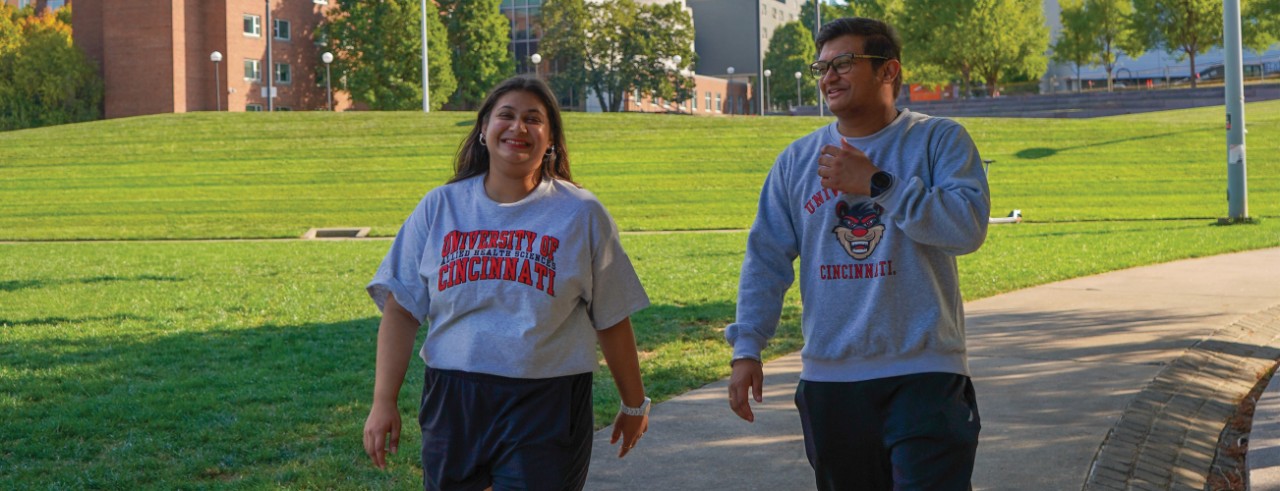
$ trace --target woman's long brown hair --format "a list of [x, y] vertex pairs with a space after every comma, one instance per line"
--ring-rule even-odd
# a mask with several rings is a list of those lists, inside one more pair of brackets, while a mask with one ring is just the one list
[[523, 91], [538, 97], [545, 107], [550, 124], [551, 142], [554, 146], [552, 154], [543, 156], [540, 174], [545, 178], [559, 179], [573, 183], [571, 175], [560, 109], [556, 99], [549, 87], [540, 79], [524, 77], [515, 77], [502, 82], [491, 90], [478, 112], [475, 125], [460, 145], [455, 162], [455, 174], [448, 182], [455, 182], [487, 173], [489, 169], [489, 153], [486, 146], [479, 144], [479, 138], [487, 124], [496, 103], [503, 95], [515, 91]]

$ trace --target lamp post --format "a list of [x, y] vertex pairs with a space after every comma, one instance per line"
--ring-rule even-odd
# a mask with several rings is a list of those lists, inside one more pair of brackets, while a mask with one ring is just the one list
[[427, 0], [421, 0], [421, 14], [420, 19], [422, 54], [421, 66], [422, 66], [423, 106], [423, 113], [430, 113], [429, 91], [428, 43], [427, 6]]
[[801, 80], [803, 76], [802, 72], [798, 71], [794, 73], [794, 78], [796, 79], [797, 95], [796, 103], [796, 107], [799, 107], [801, 103]]
[[763, 97], [763, 99], [761, 107], [762, 115], [766, 113], [765, 109], [765, 105], [768, 104], [769, 98], [769, 78], [771, 77], [772, 71], [769, 69], [765, 69], [763, 73], [765, 78]]
[[729, 97], [729, 111], [731, 115], [733, 115], [735, 106], [734, 101], [734, 97], [732, 94], [732, 85], [733, 75], [735, 71], [734, 67], [731, 66], [727, 68], [727, 72], [729, 76], [729, 82], [727, 86], [726, 93]]
[[327, 110], [333, 111], [331, 87], [331, 79], [330, 64], [334, 58], [331, 52], [324, 52], [321, 56], [321, 58], [326, 67], [326, 76], [325, 80], [326, 82]]
[[530, 56], [530, 60], [534, 66], [535, 70], [535, 78], [540, 78], [539, 69], [540, 64], [542, 60], [540, 53], [535, 53]]
[[[675, 70], [683, 76], [686, 71], [681, 68], [681, 64], [683, 60], [682, 56], [677, 54], [672, 57], [673, 64]], [[680, 96], [679, 90], [676, 90], [676, 96], [677, 100], [675, 105], [677, 114], [681, 112], [681, 105], [685, 101], [679, 100]]]
[[215, 75], [215, 92], [216, 110], [221, 112], [220, 105], [220, 79], [219, 64], [223, 57], [223, 55], [218, 51], [213, 51], [210, 56], [210, 60], [214, 63], [215, 67], [214, 71]]
[[274, 25], [271, 16], [270, 0], [264, 0], [265, 12], [265, 25], [262, 26], [266, 39], [267, 53], [266, 82], [267, 80], [266, 92], [264, 96], [267, 100], [267, 112], [274, 112], [274, 100], [276, 93], [274, 85], [275, 68], [273, 63], [272, 48], [272, 39], [275, 33]]

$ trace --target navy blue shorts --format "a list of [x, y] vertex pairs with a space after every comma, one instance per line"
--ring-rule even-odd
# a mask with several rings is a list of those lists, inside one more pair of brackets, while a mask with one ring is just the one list
[[482, 490], [490, 486], [495, 490], [580, 490], [584, 487], [590, 458], [593, 431], [592, 374], [588, 373], [545, 379], [518, 379], [478, 373], [435, 369], [427, 367], [418, 421], [422, 431], [422, 458], [425, 490]]
[[816, 382], [800, 380], [795, 399], [802, 421], [807, 456], [815, 472], [819, 490], [894, 490], [969, 491], [981, 424], [973, 386], [969, 377], [951, 373], [923, 373], [859, 382]]

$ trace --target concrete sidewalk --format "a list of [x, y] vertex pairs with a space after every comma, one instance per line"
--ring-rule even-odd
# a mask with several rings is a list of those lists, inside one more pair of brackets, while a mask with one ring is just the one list
[[[973, 483], [977, 490], [1204, 489], [1220, 433], [1237, 402], [1280, 355], [1280, 248], [1167, 263], [1060, 282], [980, 300], [966, 305], [971, 367], [984, 425]], [[587, 490], [670, 489], [814, 490], [814, 481], [806, 459], [793, 397], [800, 366], [798, 353], [766, 364], [765, 403], [755, 406], [756, 423], [740, 421], [727, 407], [726, 381], [719, 381], [653, 407], [649, 432], [627, 459], [616, 459], [617, 447], [608, 444], [611, 427], [597, 431]]]

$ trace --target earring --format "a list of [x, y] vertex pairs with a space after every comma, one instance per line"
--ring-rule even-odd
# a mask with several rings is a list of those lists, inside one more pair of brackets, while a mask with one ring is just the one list
[[555, 152], [555, 146], [551, 144], [545, 154], [548, 157], [553, 156]]
[[479, 143], [483, 146], [487, 146], [487, 141], [486, 143], [485, 135], [481, 132], [478, 139]]

